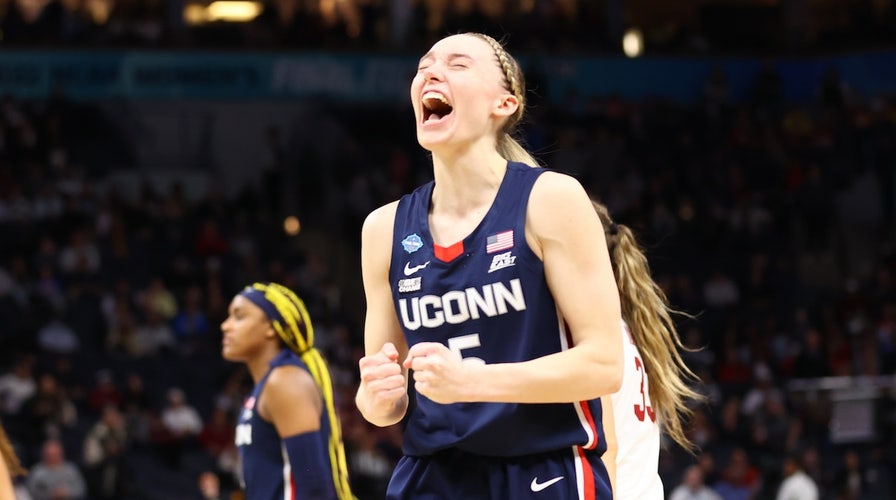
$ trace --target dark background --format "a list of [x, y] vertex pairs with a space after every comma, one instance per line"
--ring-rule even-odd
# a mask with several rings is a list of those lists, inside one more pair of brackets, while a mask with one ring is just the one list
[[[521, 136], [547, 167], [571, 173], [641, 237], [654, 274], [675, 307], [696, 317], [678, 322], [685, 344], [702, 350], [685, 355], [709, 401], [696, 409], [688, 434], [701, 449], [693, 456], [669, 444], [659, 464], [668, 495], [679, 483], [685, 466], [699, 462], [709, 484], [727, 498], [775, 498], [785, 454], [799, 455], [826, 499], [893, 498], [893, 376], [896, 371], [896, 286], [894, 282], [894, 169], [896, 165], [896, 83], [885, 61], [896, 61], [896, 4], [889, 0], [639, 1], [608, 0], [426, 1], [401, 0], [271, 1], [252, 22], [186, 24], [183, 2], [156, 0], [0, 0], [0, 128], [0, 412], [26, 466], [36, 466], [44, 440], [56, 438], [90, 484], [89, 498], [199, 499], [199, 473], [212, 470], [226, 495], [236, 489], [232, 426], [251, 382], [242, 368], [219, 358], [219, 328], [231, 296], [249, 281], [274, 279], [297, 290], [311, 307], [320, 346], [331, 362], [355, 489], [362, 500], [379, 498], [400, 450], [401, 428], [377, 429], [364, 422], [353, 405], [364, 310], [360, 281], [359, 232], [365, 214], [431, 178], [429, 158], [416, 143], [405, 86], [395, 95], [375, 77], [344, 92], [334, 77], [319, 95], [255, 95], [254, 63], [265, 59], [378, 62], [393, 55], [406, 73], [391, 76], [409, 86], [415, 59], [444, 34], [481, 30], [506, 41], [510, 52], [526, 62], [531, 104]], [[141, 74], [159, 80], [159, 95], [112, 85], [107, 93], [84, 82], [104, 82], [127, 60], [158, 56], [163, 61], [247, 61], [244, 71], [217, 77], [247, 85], [220, 95], [203, 75]], [[180, 438], [165, 422], [172, 388], [180, 389], [205, 425], [201, 433]], [[645, 52], [641, 59], [625, 59], [620, 39], [629, 27], [642, 30]], [[56, 73], [45, 89], [32, 86], [66, 61], [90, 63], [94, 73]], [[682, 85], [690, 64], [711, 68], [692, 84]], [[116, 412], [125, 424], [117, 435], [100, 415]], [[284, 219], [292, 214], [302, 225], [296, 236], [284, 232]], [[678, 87], [643, 79], [665, 70]], [[33, 64], [35, 73], [17, 72], [11, 58]], [[561, 76], [566, 61], [581, 71]]]

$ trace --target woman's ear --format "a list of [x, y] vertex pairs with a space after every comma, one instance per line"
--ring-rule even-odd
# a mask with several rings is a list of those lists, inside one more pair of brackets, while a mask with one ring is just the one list
[[493, 112], [496, 116], [503, 117], [508, 117], [513, 115], [519, 107], [520, 103], [518, 98], [514, 95], [510, 93], [507, 93], [500, 96], [496, 101]]
[[277, 339], [279, 335], [278, 334], [274, 328], [272, 323], [268, 322], [267, 327], [265, 333], [265, 337], [268, 338], [272, 338]]

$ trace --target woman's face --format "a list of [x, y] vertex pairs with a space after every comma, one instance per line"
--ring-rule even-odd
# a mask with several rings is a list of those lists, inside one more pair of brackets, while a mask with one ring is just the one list
[[229, 361], [245, 362], [259, 353], [270, 339], [275, 337], [276, 333], [263, 310], [241, 295], [236, 295], [228, 307], [228, 316], [221, 326], [223, 336], [222, 341], [222, 356]]
[[517, 100], [504, 86], [505, 77], [498, 63], [493, 48], [484, 40], [472, 35], [455, 35], [440, 40], [420, 60], [417, 72], [411, 84], [411, 98], [415, 114], [418, 142], [429, 151], [444, 145], [471, 143], [483, 138], [493, 138], [496, 131], [507, 117], [515, 111], [518, 104]]

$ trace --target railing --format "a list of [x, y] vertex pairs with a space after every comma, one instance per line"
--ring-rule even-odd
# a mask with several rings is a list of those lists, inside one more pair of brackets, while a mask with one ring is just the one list
[[896, 400], [896, 376], [857, 376], [855, 377], [829, 377], [810, 379], [795, 379], [790, 381], [786, 387], [794, 404], [805, 406], [828, 418], [827, 424], [831, 441], [836, 444], [847, 443], [864, 443], [877, 442], [893, 433], [896, 428], [896, 414], [892, 411]]

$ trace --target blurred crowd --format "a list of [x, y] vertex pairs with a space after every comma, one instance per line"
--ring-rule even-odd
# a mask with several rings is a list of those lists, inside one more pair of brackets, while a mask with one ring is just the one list
[[205, 7], [209, 0], [0, 0], [0, 44], [15, 46], [78, 46], [295, 48], [316, 49], [408, 49], [418, 53], [447, 32], [480, 31], [496, 35], [513, 32], [515, 49], [532, 51], [619, 52], [623, 31], [630, 26], [643, 29], [649, 50], [684, 52], [704, 52], [708, 50], [736, 50], [753, 52], [774, 47], [803, 48], [812, 45], [834, 48], [893, 44], [896, 13], [893, 1], [811, 2], [792, 0], [780, 2], [684, 2], [672, 4], [658, 0], [627, 1], [553, 0], [261, 0], [260, 14], [245, 23], [196, 22], [184, 10], [189, 6]]
[[[221, 499], [238, 484], [232, 425], [251, 382], [242, 367], [221, 361], [219, 327], [231, 297], [246, 283], [272, 279], [295, 289], [308, 302], [320, 347], [331, 364], [354, 486], [361, 500], [380, 498], [400, 450], [401, 428], [376, 429], [362, 420], [353, 404], [362, 345], [358, 234], [365, 214], [431, 177], [427, 156], [416, 144], [408, 114], [378, 107], [328, 109], [349, 138], [326, 166], [310, 152], [293, 152], [273, 134], [265, 178], [229, 197], [213, 187], [201, 199], [190, 199], [180, 184], [161, 191], [148, 183], [132, 198], [109, 180], [111, 153], [126, 158], [126, 148], [103, 150], [103, 118], [90, 103], [70, 102], [61, 94], [40, 102], [3, 97], [0, 109], [0, 417], [31, 473], [19, 486], [24, 498]], [[895, 375], [896, 369], [896, 260], [894, 256], [894, 169], [896, 165], [896, 101], [890, 96], [858, 97], [832, 72], [820, 82], [812, 104], [795, 106], [781, 100], [780, 78], [770, 66], [757, 74], [750, 100], [731, 102], [724, 73], [716, 72], [705, 84], [702, 102], [685, 106], [659, 100], [626, 101], [614, 96], [584, 99], [572, 93], [562, 104], [534, 102], [522, 138], [547, 166], [574, 175], [642, 238], [657, 280], [681, 315], [679, 327], [707, 404], [697, 406], [688, 433], [699, 448], [693, 455], [669, 445], [660, 462], [666, 489], [704, 487], [726, 499], [773, 498], [784, 476], [785, 457], [796, 460], [828, 499], [893, 498], [896, 467], [891, 390], [884, 388], [873, 399], [877, 422], [867, 438], [839, 439], [831, 422], [832, 402], [794, 383], [827, 377]], [[289, 237], [280, 226], [286, 198], [297, 199], [303, 232]]]

